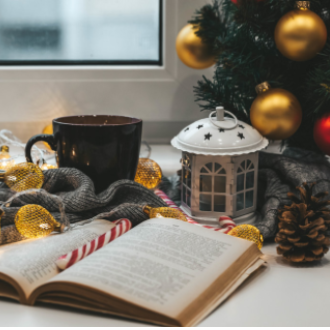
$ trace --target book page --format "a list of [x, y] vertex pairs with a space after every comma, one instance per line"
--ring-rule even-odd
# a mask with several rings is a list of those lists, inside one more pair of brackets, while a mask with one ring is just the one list
[[111, 222], [104, 220], [96, 220], [92, 222], [75, 228], [63, 234], [55, 234], [41, 239], [29, 240], [4, 246], [0, 248], [0, 272], [9, 276], [15, 280], [22, 288], [27, 298], [33, 290], [60, 272], [55, 263], [57, 258], [87, 243], [115, 226]]
[[172, 317], [179, 314], [191, 301], [197, 297], [213, 282], [254, 243], [240, 239], [174, 219], [159, 218], [145, 221], [108, 245], [69, 268], [54, 278], [49, 282], [65, 282], [78, 283], [110, 294], [156, 312]]

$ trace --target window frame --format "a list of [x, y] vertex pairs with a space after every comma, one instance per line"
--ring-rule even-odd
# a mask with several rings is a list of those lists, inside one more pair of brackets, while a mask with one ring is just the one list
[[[251, 213], [256, 209], [257, 193], [258, 168], [258, 152], [253, 153], [246, 155], [240, 156], [235, 159], [234, 176], [233, 188], [234, 192], [234, 205], [233, 213], [235, 217]], [[253, 203], [251, 207], [245, 209], [246, 192], [250, 192], [248, 191], [253, 191]], [[247, 162], [249, 159], [255, 168], [251, 170], [246, 169], [242, 172], [238, 173], [238, 169], [240, 168], [243, 161]], [[254, 172], [253, 187], [246, 189], [246, 174], [250, 172]], [[244, 189], [237, 192], [237, 182], [239, 174], [244, 174]], [[237, 196], [243, 192], [244, 200], [244, 208], [237, 211]]]
[[[192, 193], [192, 156], [188, 153], [184, 152], [182, 156], [182, 172], [181, 179], [182, 177], [181, 184], [182, 182], [181, 200], [182, 204], [186, 207], [190, 209], [191, 209]], [[187, 171], [190, 173], [190, 188], [186, 182], [185, 172]], [[190, 194], [189, 196], [190, 200], [190, 206], [187, 202], [188, 198], [187, 196], [188, 196], [187, 192], [191, 193]], [[184, 197], [184, 192], [186, 192], [186, 193]], [[187, 163], [187, 159], [188, 161], [190, 163]]]
[[[227, 173], [226, 169], [219, 161], [215, 160], [210, 160], [212, 161], [207, 161], [199, 170], [198, 177], [200, 181], [199, 188], [199, 212], [211, 212], [222, 213], [226, 212], [227, 208], [226, 206], [227, 204]], [[200, 199], [201, 195], [207, 195], [211, 196], [211, 210], [206, 211], [200, 209]], [[214, 197], [216, 196], [224, 196], [225, 198], [225, 210], [223, 211], [215, 211], [214, 208]], [[201, 176], [207, 176], [211, 177], [211, 184], [212, 188], [211, 191], [202, 191], [201, 188]], [[224, 177], [225, 179], [225, 191], [223, 192], [215, 192], [215, 177]], [[209, 170], [206, 165], [210, 164], [208, 163], [212, 163], [212, 171]], [[217, 171], [215, 168], [215, 164], [221, 165], [220, 166], [220, 167]], [[203, 168], [207, 169], [208, 173], [204, 172], [201, 172]], [[220, 173], [223, 169], [225, 173]]]
[[102, 65], [121, 66], [150, 66], [148, 65], [157, 66], [163, 66], [163, 14], [164, 10], [163, 1], [167, 0], [158, 0], [159, 4], [159, 35], [158, 60], [94, 60], [96, 61], [88, 60], [29, 60], [25, 61], [19, 60], [0, 60], [0, 68], [6, 66], [28, 66], [26, 67], [33, 66], [37, 67], [48, 66], [98, 66]]

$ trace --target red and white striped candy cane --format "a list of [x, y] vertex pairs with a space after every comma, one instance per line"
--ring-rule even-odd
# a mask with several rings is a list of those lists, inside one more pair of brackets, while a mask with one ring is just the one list
[[63, 270], [68, 268], [77, 262], [109, 243], [117, 238], [131, 229], [132, 225], [130, 220], [122, 218], [113, 222], [117, 225], [110, 230], [88, 243], [76, 249], [69, 253], [64, 255], [57, 259], [56, 264], [59, 268]]
[[202, 227], [216, 231], [227, 234], [232, 228], [236, 227], [235, 223], [230, 217], [226, 216], [220, 216], [219, 221], [219, 227], [221, 228], [217, 228], [210, 226], [200, 224], [191, 218], [180, 208], [162, 191], [158, 189], [157, 188], [154, 192], [157, 196], [161, 198], [168, 206], [174, 208], [178, 210], [183, 214], [184, 214], [188, 222]]

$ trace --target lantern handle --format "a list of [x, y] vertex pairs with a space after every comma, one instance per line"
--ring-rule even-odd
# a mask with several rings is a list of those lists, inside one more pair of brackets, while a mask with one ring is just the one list
[[[227, 129], [234, 129], [238, 124], [238, 120], [236, 116], [232, 113], [231, 112], [226, 110], [225, 111], [223, 107], [218, 107], [215, 109], [217, 110], [210, 113], [209, 118], [212, 124], [220, 128]], [[224, 117], [224, 114], [227, 114], [233, 118]], [[216, 115], [216, 120], [213, 120], [214, 117], [212, 117], [215, 113]]]

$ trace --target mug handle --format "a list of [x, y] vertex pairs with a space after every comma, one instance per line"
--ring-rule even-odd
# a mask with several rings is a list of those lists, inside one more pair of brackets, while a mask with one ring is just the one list
[[40, 135], [36, 135], [30, 138], [25, 147], [25, 153], [26, 161], [29, 162], [33, 162], [32, 159], [31, 154], [31, 150], [33, 146], [36, 142], [42, 141], [47, 142], [50, 146], [52, 150], [56, 151], [56, 146], [55, 139], [54, 135], [46, 134], [38, 134]]

